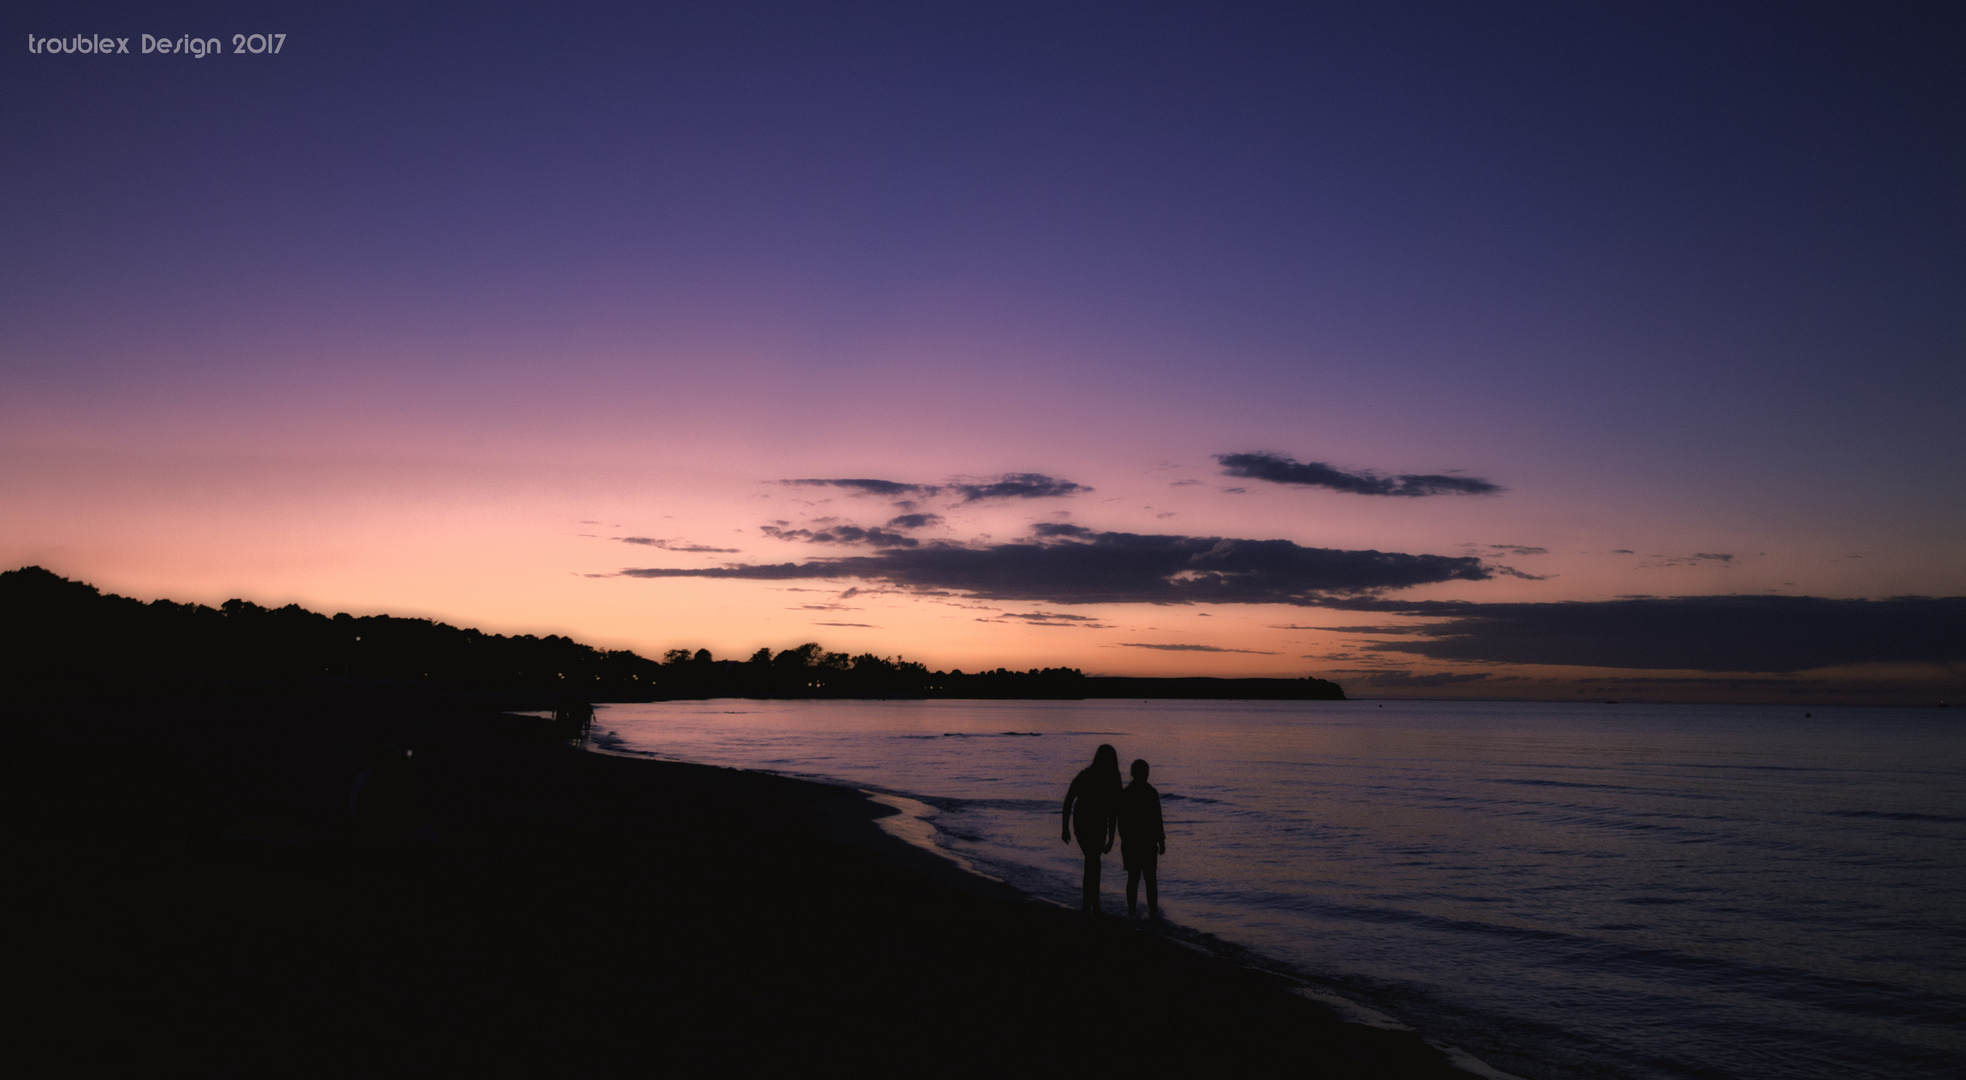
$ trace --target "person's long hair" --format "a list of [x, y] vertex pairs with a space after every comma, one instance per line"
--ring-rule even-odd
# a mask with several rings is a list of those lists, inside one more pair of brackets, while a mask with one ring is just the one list
[[1109, 744], [1102, 744], [1096, 749], [1092, 762], [1087, 771], [1100, 788], [1109, 792], [1115, 792], [1123, 786], [1117, 753], [1114, 747]]

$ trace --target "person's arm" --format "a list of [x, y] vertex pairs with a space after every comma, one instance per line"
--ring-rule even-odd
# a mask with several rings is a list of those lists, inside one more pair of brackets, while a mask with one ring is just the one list
[[1166, 854], [1166, 836], [1159, 797], [1156, 791], [1153, 802], [1153, 810], [1154, 832], [1157, 838], [1157, 853], [1162, 855]]
[[1114, 847], [1121, 805], [1124, 799], [1124, 788], [1112, 790], [1106, 806], [1103, 853], [1110, 853]]
[[1071, 814], [1073, 805], [1079, 794], [1078, 788], [1079, 783], [1076, 777], [1068, 789], [1062, 808], [1062, 837], [1065, 843], [1071, 843]]

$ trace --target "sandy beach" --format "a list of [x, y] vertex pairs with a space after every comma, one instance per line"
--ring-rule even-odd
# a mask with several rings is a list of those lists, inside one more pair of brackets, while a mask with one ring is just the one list
[[[88, 1037], [43, 1041], [49, 1067], [85, 1070], [130, 1062], [168, 1071], [338, 1074], [446, 1069], [583, 1075], [645, 1070], [900, 1069], [935, 1075], [1065, 1074], [1126, 1067], [1171, 1074], [1281, 1066], [1333, 1077], [1464, 1077], [1415, 1035], [1351, 1024], [1294, 993], [1289, 979], [1234, 964], [1114, 917], [1091, 921], [965, 873], [888, 835], [874, 822], [889, 810], [848, 789], [712, 767], [601, 756], [553, 742], [538, 721], [454, 703], [346, 699], [338, 703], [237, 694], [9, 705], [7, 758], [32, 911], [20, 949], [54, 1031], [86, 1026]], [[379, 851], [350, 841], [345, 823], [349, 783], [380, 741], [413, 748], [423, 809], [442, 843]]]

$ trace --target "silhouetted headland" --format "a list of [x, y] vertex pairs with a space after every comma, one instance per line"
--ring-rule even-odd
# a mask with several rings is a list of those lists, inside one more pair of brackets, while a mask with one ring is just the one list
[[708, 650], [671, 650], [659, 663], [627, 650], [601, 650], [560, 636], [498, 635], [413, 617], [323, 615], [291, 604], [276, 610], [234, 598], [216, 608], [161, 599], [148, 603], [107, 593], [34, 566], [0, 573], [0, 604], [7, 640], [0, 661], [10, 678], [54, 687], [151, 686], [173, 680], [268, 680], [322, 684], [370, 681], [550, 698], [571, 695], [594, 701], [640, 701], [723, 697], [908, 699], [913, 698], [1011, 699], [1170, 698], [1344, 700], [1338, 684], [1320, 679], [1260, 679], [1088, 677], [1075, 668], [942, 672], [906, 659], [828, 652], [815, 642], [776, 652], [763, 647], [744, 660], [716, 660]]

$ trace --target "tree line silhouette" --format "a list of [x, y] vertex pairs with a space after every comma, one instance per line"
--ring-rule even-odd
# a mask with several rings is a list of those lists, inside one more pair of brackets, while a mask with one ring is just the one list
[[1088, 677], [1075, 668], [940, 672], [901, 658], [828, 652], [815, 642], [776, 652], [762, 647], [745, 660], [716, 660], [708, 650], [670, 650], [659, 663], [627, 650], [600, 650], [561, 636], [498, 635], [413, 617], [324, 615], [293, 604], [273, 609], [235, 598], [215, 607], [161, 600], [142, 603], [32, 566], [0, 573], [0, 619], [6, 630], [0, 665], [13, 685], [113, 680], [375, 680], [545, 691], [596, 701], [720, 697], [847, 698], [1082, 698], [1091, 697], [1344, 698], [1338, 684], [1316, 679], [1173, 679]]

